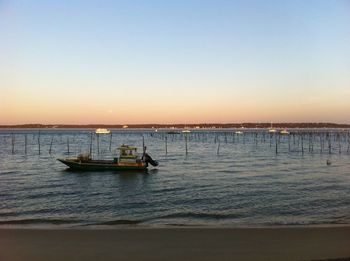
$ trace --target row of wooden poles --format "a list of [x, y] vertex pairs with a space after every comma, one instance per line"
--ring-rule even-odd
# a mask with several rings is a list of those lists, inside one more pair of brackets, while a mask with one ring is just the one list
[[[299, 131], [284, 135], [279, 133], [257, 132], [245, 132], [238, 134], [234, 132], [203, 132], [181, 133], [170, 134], [166, 132], [147, 132], [141, 134], [144, 148], [144, 137], [147, 136], [157, 139], [163, 140], [165, 144], [165, 154], [168, 155], [168, 147], [169, 139], [171, 142], [184, 141], [185, 154], [188, 155], [189, 142], [213, 142], [217, 145], [216, 154], [220, 155], [220, 148], [222, 141], [226, 144], [231, 143], [233, 144], [241, 142], [242, 145], [251, 144], [257, 147], [259, 143], [264, 144], [268, 142], [270, 148], [274, 148], [276, 154], [279, 154], [280, 144], [284, 142], [284, 141], [288, 143], [288, 151], [291, 152], [296, 146], [303, 155], [307, 151], [312, 153], [316, 144], [319, 143], [318, 149], [320, 153], [328, 152], [330, 155], [336, 148], [339, 154], [341, 154], [343, 150], [343, 144], [346, 144], [345, 147], [346, 152], [349, 153], [350, 147], [350, 132], [341, 132], [337, 131], [333, 132], [311, 132]], [[28, 140], [28, 134], [12, 134], [11, 142], [12, 150], [12, 154], [15, 154], [15, 144], [16, 136], [20, 135], [24, 135], [24, 154], [27, 154]], [[93, 139], [95, 134], [92, 131], [89, 135], [90, 140], [89, 149], [89, 153], [92, 154], [93, 150]], [[37, 138], [38, 153], [41, 154], [41, 133], [38, 131]], [[100, 154], [100, 135], [96, 134], [96, 140], [97, 154]], [[51, 137], [48, 153], [51, 154], [54, 140], [54, 134]], [[70, 154], [70, 136], [67, 136], [66, 143], [67, 149], [67, 153]], [[109, 135], [109, 151], [111, 151], [113, 134], [112, 131]], [[36, 137], [33, 133], [33, 139]]]
[[[288, 145], [288, 152], [292, 152], [292, 145], [297, 145], [298, 148], [301, 147], [301, 153], [304, 155], [305, 151], [314, 152], [314, 146], [316, 142], [319, 142], [320, 153], [327, 151], [330, 155], [336, 146], [340, 155], [342, 152], [342, 144], [347, 142], [346, 151], [348, 154], [350, 150], [350, 132], [302, 132], [294, 132], [287, 134], [275, 133], [253, 132], [239, 133], [239, 134], [232, 132], [202, 133], [184, 133], [180, 134], [156, 133], [151, 134], [152, 137], [164, 140], [165, 144], [165, 154], [168, 154], [168, 137], [173, 141], [184, 140], [185, 146], [185, 154], [188, 155], [188, 141], [201, 142], [207, 142], [211, 140], [217, 144], [216, 154], [220, 154], [221, 139], [223, 139], [225, 143], [237, 143], [240, 138], [244, 146], [247, 142], [247, 138], [251, 137], [254, 144], [257, 148], [259, 141], [265, 144], [268, 139], [270, 148], [274, 146], [275, 152], [277, 155], [279, 152], [279, 146], [282, 142], [283, 139], [287, 139]], [[332, 141], [337, 144], [332, 146]]]
[[[15, 145], [16, 137], [19, 136], [24, 136], [24, 154], [27, 155], [28, 151], [28, 138], [29, 134], [21, 134], [23, 135], [17, 134], [11, 134], [11, 150], [12, 154], [15, 154]], [[96, 140], [97, 140], [96, 144], [97, 148], [97, 153], [100, 154], [100, 136], [92, 132], [88, 135], [90, 136], [89, 153], [92, 154], [93, 146], [93, 140], [95, 134], [96, 136]], [[32, 134], [34, 140], [36, 136], [38, 149], [38, 153], [40, 156], [42, 151], [41, 149], [42, 145], [41, 144], [41, 134], [42, 133], [38, 132], [37, 136], [34, 134]], [[71, 153], [70, 146], [71, 142], [70, 141], [70, 136], [67, 136], [66, 140], [67, 152], [69, 154]], [[51, 139], [50, 141], [48, 154], [52, 154], [52, 148], [54, 140], [54, 135], [51, 135]], [[109, 151], [111, 151], [113, 134], [111, 133], [109, 136]]]

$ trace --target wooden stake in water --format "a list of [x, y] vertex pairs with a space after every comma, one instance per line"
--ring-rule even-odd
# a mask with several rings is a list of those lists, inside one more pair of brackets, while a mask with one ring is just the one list
[[92, 155], [92, 137], [93, 133], [91, 131], [90, 138], [90, 155]]
[[67, 137], [67, 153], [70, 154], [69, 140], [69, 137]]
[[40, 132], [39, 130], [38, 137], [38, 148], [39, 156], [41, 154], [41, 150], [40, 141]]
[[168, 153], [167, 146], [167, 142], [168, 138], [166, 134], [165, 139], [165, 152], [166, 156]]
[[219, 155], [220, 145], [220, 138], [218, 141], [217, 151], [217, 155]]
[[25, 156], [27, 153], [27, 134], [25, 134]]
[[275, 135], [276, 145], [275, 152], [277, 156], [278, 153], [278, 140], [277, 135]]
[[303, 139], [303, 132], [301, 135], [301, 141], [302, 151], [302, 155], [304, 155], [304, 148], [303, 144], [304, 146]]
[[288, 151], [290, 152], [291, 151], [290, 140], [291, 138], [289, 134], [288, 137]]
[[293, 133], [293, 143], [294, 147], [296, 143], [295, 140], [295, 133]]
[[53, 141], [53, 137], [52, 135], [51, 139], [49, 151], [50, 156], [51, 154]]
[[309, 152], [311, 152], [311, 134], [310, 132], [308, 136], [309, 136], [308, 143], [309, 141], [308, 148]]
[[187, 156], [188, 154], [188, 145], [187, 142], [188, 144], [187, 139], [187, 134], [185, 134], [185, 151]]
[[98, 156], [100, 153], [100, 145], [99, 138], [99, 134], [97, 134], [97, 146]]
[[142, 135], [142, 142], [143, 154], [143, 158], [145, 154], [145, 148], [146, 150], [145, 145], [144, 135]]
[[15, 138], [14, 134], [12, 134], [12, 154], [14, 154], [14, 150]]
[[112, 141], [112, 135], [113, 135], [111, 131], [110, 137], [109, 150], [110, 151], [111, 151]]

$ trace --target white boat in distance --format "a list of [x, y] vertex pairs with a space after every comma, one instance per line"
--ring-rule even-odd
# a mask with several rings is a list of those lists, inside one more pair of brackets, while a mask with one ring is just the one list
[[277, 132], [277, 130], [273, 128], [273, 125], [271, 121], [271, 125], [269, 129], [268, 130], [269, 133], [273, 133]]
[[110, 132], [110, 130], [102, 128], [99, 128], [95, 130], [95, 133], [98, 134], [109, 134]]
[[280, 134], [287, 135], [291, 133], [287, 130], [285, 129], [281, 131], [280, 130]]

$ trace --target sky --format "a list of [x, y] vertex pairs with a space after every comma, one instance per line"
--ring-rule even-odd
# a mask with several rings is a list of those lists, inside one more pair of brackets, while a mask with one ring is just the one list
[[350, 0], [245, 1], [223, 0], [184, 0], [168, 1], [160, 0], [98, 1], [38, 0], [32, 1], [0, 0], [0, 124], [77, 124], [196, 123], [283, 122], [323, 122], [350, 123]]

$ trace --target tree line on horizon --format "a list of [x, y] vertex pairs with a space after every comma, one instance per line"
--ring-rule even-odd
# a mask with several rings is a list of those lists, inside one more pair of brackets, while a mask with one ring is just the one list
[[[270, 128], [272, 123], [200, 123], [198, 124], [129, 124], [125, 125], [119, 124], [29, 124], [7, 125], [0, 125], [0, 128], [102, 128], [166, 128], [226, 128]], [[326, 123], [273, 123], [273, 128], [350, 128], [350, 124]]]

